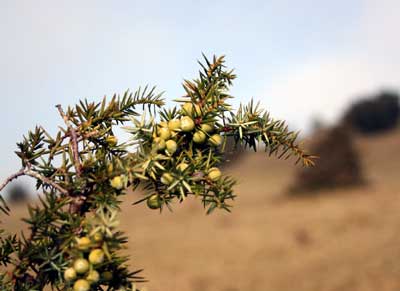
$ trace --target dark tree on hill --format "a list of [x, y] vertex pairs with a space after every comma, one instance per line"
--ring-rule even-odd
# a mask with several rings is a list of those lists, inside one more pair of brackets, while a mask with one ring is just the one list
[[362, 133], [373, 133], [391, 129], [397, 126], [400, 117], [399, 96], [396, 92], [385, 91], [375, 96], [361, 100], [356, 103], [354, 103], [346, 113], [344, 117], [344, 121]]
[[354, 145], [351, 130], [344, 125], [340, 125], [333, 128], [322, 131], [313, 138], [314, 141], [310, 148], [319, 158], [318, 162], [314, 168], [304, 168], [299, 170], [292, 188], [290, 189], [292, 193], [298, 193], [300, 192], [307, 193], [314, 190], [325, 188], [349, 186], [361, 184], [363, 181], [362, 169], [358, 153]]
[[27, 190], [24, 186], [20, 184], [15, 184], [17, 185], [13, 185], [7, 193], [7, 201], [8, 201], [13, 204], [17, 204], [27, 202], [28, 198], [29, 200], [29, 195]]

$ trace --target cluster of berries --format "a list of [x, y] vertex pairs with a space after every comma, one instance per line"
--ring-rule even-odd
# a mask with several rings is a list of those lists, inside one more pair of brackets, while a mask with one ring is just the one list
[[103, 236], [101, 232], [95, 232], [90, 238], [86, 236], [77, 239], [74, 246], [75, 250], [78, 255], [72, 263], [72, 265], [64, 271], [64, 280], [71, 286], [73, 286], [73, 291], [87, 291], [91, 290], [91, 286], [102, 283], [105, 283], [112, 279], [112, 273], [108, 271], [105, 271], [100, 274], [98, 270], [104, 262], [105, 258], [105, 254], [101, 247], [103, 243]]
[[[199, 105], [188, 102], [182, 105], [181, 116], [179, 119], [172, 119], [168, 121], [163, 121], [159, 123], [153, 136], [153, 141], [152, 148], [157, 151], [164, 152], [172, 157], [178, 149], [178, 144], [181, 140], [179, 139], [183, 136], [190, 139], [195, 144], [199, 146], [206, 143], [207, 139], [210, 146], [217, 147], [221, 145], [223, 141], [223, 137], [219, 133], [214, 133], [215, 129], [215, 124], [212, 122], [197, 124], [197, 126], [193, 118], [201, 116], [202, 113]], [[152, 209], [159, 209], [161, 206], [161, 202], [158, 195], [154, 194], [147, 199], [147, 206]], [[208, 170], [207, 177], [212, 181], [220, 180], [221, 172], [218, 168], [214, 167]], [[160, 182], [165, 185], [171, 185], [175, 180], [172, 174], [168, 172], [164, 172], [160, 178]], [[176, 166], [176, 171], [183, 173], [189, 168], [189, 164], [183, 161]]]
[[[201, 123], [202, 112], [200, 106], [187, 101], [182, 107], [180, 116], [166, 121], [162, 121], [155, 126], [151, 139], [151, 150], [158, 153], [164, 154], [176, 160], [180, 153], [179, 148], [184, 143], [190, 143], [195, 147], [201, 148], [207, 141], [209, 146], [216, 147], [222, 146], [223, 138], [220, 134], [216, 132], [216, 128], [215, 123], [211, 121]], [[186, 174], [191, 175], [190, 171], [190, 165], [183, 159], [179, 158], [177, 164], [174, 166], [175, 170], [169, 170], [162, 173], [159, 177], [161, 184], [168, 186], [173, 186], [178, 176]], [[128, 181], [127, 176], [122, 174], [114, 177], [110, 180], [110, 185], [115, 189], [120, 190], [126, 187]], [[147, 199], [147, 206], [151, 209], [160, 209], [163, 203], [158, 194], [154, 194]], [[212, 167], [204, 173], [209, 181], [214, 182], [218, 181], [221, 177], [221, 171], [216, 167]]]
[[210, 145], [215, 146], [220, 146], [223, 140], [221, 135], [217, 134], [212, 134], [214, 130], [214, 123], [204, 123], [198, 126], [194, 123], [193, 116], [200, 115], [201, 111], [199, 106], [188, 102], [182, 106], [182, 115], [180, 119], [172, 119], [168, 121], [163, 121], [158, 124], [157, 129], [154, 135], [153, 144], [153, 148], [158, 151], [166, 151], [167, 154], [172, 155], [175, 153], [178, 147], [176, 140], [180, 132], [191, 134], [192, 140], [195, 144], [202, 144], [206, 142], [207, 138]]

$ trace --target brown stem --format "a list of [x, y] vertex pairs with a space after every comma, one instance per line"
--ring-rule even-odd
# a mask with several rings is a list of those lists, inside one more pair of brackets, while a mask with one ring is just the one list
[[0, 192], [13, 180], [21, 176], [26, 175], [37, 179], [40, 180], [44, 183], [49, 185], [53, 187], [63, 194], [68, 194], [68, 191], [56, 183], [34, 171], [32, 171], [29, 167], [27, 168], [23, 168], [21, 169], [17, 172], [7, 178], [0, 186]]
[[[98, 134], [98, 130], [85, 134], [80, 132], [79, 138], [77, 133], [71, 123], [68, 117], [62, 109], [61, 105], [56, 105], [57, 108], [64, 121], [68, 128], [68, 132], [62, 138], [62, 139], [70, 137], [70, 141], [73, 155], [74, 165], [76, 172], [77, 177], [80, 177], [82, 173], [82, 165], [80, 161], [79, 154], [78, 142], [82, 141], [85, 139]], [[83, 194], [77, 196], [71, 195], [72, 200], [69, 206], [69, 211], [72, 213], [79, 213], [84, 205], [86, 198]]]
[[[86, 133], [80, 134], [76, 133], [77, 137], [77, 142], [84, 141], [82, 140], [87, 139], [93, 136], [95, 136], [99, 134], [99, 131], [97, 130], [93, 130], [93, 131]], [[69, 133], [67, 133], [61, 137], [61, 140], [63, 140], [71, 136], [71, 134]]]
[[69, 118], [65, 114], [63, 110], [62, 109], [61, 105], [56, 105], [57, 108], [64, 121], [67, 126], [71, 136], [70, 142], [71, 141], [73, 157], [74, 161], [74, 166], [78, 177], [80, 176], [82, 172], [82, 168], [79, 157], [78, 144], [78, 140], [77, 135], [75, 130], [71, 124]]
[[23, 171], [24, 174], [31, 177], [35, 178], [42, 181], [44, 183], [49, 185], [53, 187], [63, 194], [66, 195], [68, 194], [68, 191], [56, 183], [52, 181], [46, 177], [41, 175], [34, 171], [28, 168]]
[[25, 174], [25, 169], [23, 168], [21, 169], [17, 172], [7, 178], [0, 186], [0, 192], [13, 180]]

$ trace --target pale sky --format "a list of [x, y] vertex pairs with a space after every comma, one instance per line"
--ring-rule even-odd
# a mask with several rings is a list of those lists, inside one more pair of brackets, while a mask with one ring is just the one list
[[297, 129], [306, 130], [312, 117], [319, 116], [331, 123], [340, 116], [341, 112], [355, 97], [376, 92], [384, 88], [400, 90], [400, 0], [356, 0], [318, 1], [314, 0], [232, 1], [88, 1], [0, 0], [0, 85], [1, 111], [0, 180], [19, 168], [19, 162], [13, 152], [16, 148], [15, 143], [38, 123], [53, 131], [61, 121], [53, 105], [60, 103], [66, 107], [82, 98], [98, 100], [103, 96], [135, 89], [141, 85], [156, 85], [168, 100], [183, 95], [181, 79], [195, 77], [198, 70], [197, 62], [203, 51], [207, 56], [226, 54], [227, 66], [235, 68], [238, 77], [231, 93], [237, 97], [235, 104], [248, 101], [252, 97], [259, 100], [274, 116], [286, 119]]

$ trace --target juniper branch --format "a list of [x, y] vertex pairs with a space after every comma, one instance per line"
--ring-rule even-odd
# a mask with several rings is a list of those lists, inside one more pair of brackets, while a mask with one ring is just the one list
[[[184, 82], [185, 97], [177, 102], [184, 102], [183, 107], [177, 106], [169, 110], [155, 110], [165, 104], [161, 95], [146, 87], [133, 93], [125, 92], [121, 98], [115, 94], [107, 104], [105, 98], [98, 103], [85, 100], [64, 112], [60, 104], [56, 106], [67, 127], [60, 129], [55, 138], [39, 126], [18, 144], [18, 154], [24, 167], [0, 185], [0, 191], [10, 182], [20, 176], [26, 175], [35, 178], [38, 186], [44, 190], [44, 198], [39, 197], [42, 206], [29, 209], [30, 217], [24, 220], [30, 225], [30, 237], [17, 240], [19, 248], [4, 253], [15, 258], [13, 280], [7, 290], [42, 290], [46, 286], [64, 291], [75, 283], [66, 279], [63, 272], [72, 268], [77, 258], [90, 258], [79, 246], [80, 239], [84, 237], [93, 243], [93, 233], [100, 232], [102, 250], [108, 253], [109, 261], [90, 267], [100, 272], [111, 272], [114, 279], [107, 281], [103, 279], [89, 287], [95, 290], [135, 290], [131, 282], [141, 282], [143, 278], [136, 275], [139, 271], [131, 272], [124, 266], [126, 259], [116, 255], [126, 241], [121, 232], [113, 229], [117, 226], [116, 212], [119, 208], [120, 196], [126, 194], [128, 189], [136, 189], [139, 185], [143, 186], [145, 197], [138, 202], [145, 201], [150, 208], [162, 210], [164, 206], [170, 208], [173, 200], [184, 201], [187, 196], [200, 196], [208, 214], [218, 208], [230, 211], [230, 201], [236, 198], [233, 189], [236, 180], [223, 174], [218, 168], [224, 157], [221, 145], [224, 136], [233, 135], [237, 141], [254, 147], [262, 140], [270, 154], [274, 153], [281, 157], [295, 156], [307, 166], [312, 164], [312, 157], [303, 151], [296, 141], [297, 134], [288, 130], [284, 122], [274, 120], [252, 103], [247, 106], [241, 106], [235, 114], [227, 102], [230, 97], [228, 90], [235, 76], [232, 71], [225, 68], [223, 57], [214, 57], [211, 62], [206, 58], [198, 79]], [[118, 143], [112, 128], [130, 120], [134, 123], [128, 130], [134, 142]], [[142, 104], [144, 113], [151, 112], [148, 121], [143, 113], [140, 121], [133, 118], [139, 114], [136, 107]], [[79, 281], [86, 281], [86, 273], [78, 276]], [[157, 112], [160, 117], [160, 122], [155, 121]], [[42, 244], [47, 238], [52, 242]], [[4, 281], [0, 273], [0, 285]], [[5, 244], [0, 241], [0, 249]]]

